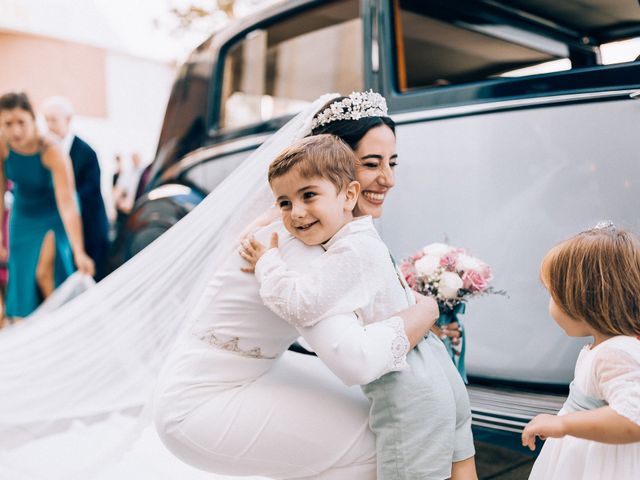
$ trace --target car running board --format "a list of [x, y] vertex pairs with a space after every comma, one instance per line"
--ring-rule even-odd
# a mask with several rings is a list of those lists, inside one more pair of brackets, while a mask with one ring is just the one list
[[541, 413], [556, 414], [560, 409], [566, 399], [566, 395], [528, 391], [505, 387], [491, 387], [469, 384], [468, 389], [471, 405], [473, 425], [517, 433], [521, 433], [524, 427], [532, 418]]

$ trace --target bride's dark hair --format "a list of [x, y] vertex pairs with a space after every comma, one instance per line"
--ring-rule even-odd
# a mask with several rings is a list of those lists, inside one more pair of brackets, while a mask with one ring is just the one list
[[[389, 127], [395, 135], [395, 122], [389, 117], [366, 117], [358, 120], [336, 120], [324, 125], [320, 125], [312, 130], [310, 135], [327, 134], [332, 134], [340, 138], [354, 150], [356, 149], [360, 141], [368, 131], [375, 127], [385, 125]], [[343, 100], [349, 97], [343, 96], [331, 100], [318, 110], [322, 112], [332, 104]]]

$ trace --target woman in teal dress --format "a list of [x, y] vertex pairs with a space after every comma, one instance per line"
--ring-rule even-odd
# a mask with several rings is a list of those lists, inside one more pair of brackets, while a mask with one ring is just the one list
[[[0, 97], [0, 217], [5, 213], [4, 198], [7, 179], [13, 182], [14, 201], [9, 221], [9, 274], [5, 310], [5, 315], [13, 319], [29, 316], [45, 298], [76, 269], [93, 276], [95, 266], [84, 250], [81, 222], [77, 206], [71, 162], [58, 146], [38, 133], [34, 111], [28, 98], [24, 93], [8, 93]], [[0, 246], [0, 256], [6, 257], [7, 251]], [[52, 263], [44, 260], [53, 256], [56, 260]]]

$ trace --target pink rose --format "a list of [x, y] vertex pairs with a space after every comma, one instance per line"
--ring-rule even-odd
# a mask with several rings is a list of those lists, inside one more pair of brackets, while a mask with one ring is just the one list
[[473, 293], [478, 292], [484, 291], [487, 287], [488, 283], [484, 276], [480, 272], [472, 270], [469, 270], [464, 273], [462, 277], [463, 283], [463, 288]]
[[481, 270], [481, 273], [486, 282], [490, 282], [493, 278], [492, 271], [490, 266], [485, 264]]
[[450, 252], [442, 256], [440, 260], [440, 266], [443, 267], [445, 271], [453, 272], [456, 271], [456, 255], [452, 252]]
[[411, 289], [415, 289], [416, 285], [416, 281], [414, 275], [412, 274], [407, 274], [406, 276], [405, 274], [405, 279], [408, 285]]
[[402, 262], [399, 267], [401, 273], [411, 288], [414, 288], [416, 283], [415, 276], [415, 270], [413, 266], [410, 262]]
[[414, 263], [418, 260], [425, 256], [425, 253], [421, 251], [412, 256], [411, 259]]

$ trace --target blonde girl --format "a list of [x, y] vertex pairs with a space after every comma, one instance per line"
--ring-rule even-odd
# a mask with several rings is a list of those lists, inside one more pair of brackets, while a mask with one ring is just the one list
[[568, 398], [558, 415], [538, 415], [524, 428], [521, 442], [534, 451], [536, 437], [547, 440], [532, 470], [530, 480], [571, 479], [575, 480], [636, 479], [640, 470], [640, 242], [637, 237], [608, 223], [581, 233], [557, 245], [546, 254], [541, 265], [541, 279], [550, 294], [549, 313], [569, 337], [592, 336], [594, 341], [580, 352]]

